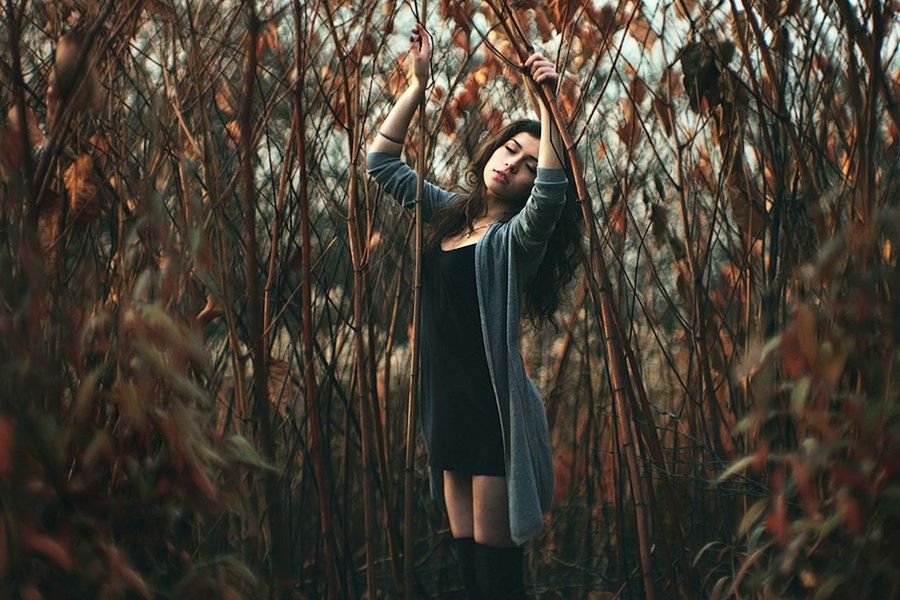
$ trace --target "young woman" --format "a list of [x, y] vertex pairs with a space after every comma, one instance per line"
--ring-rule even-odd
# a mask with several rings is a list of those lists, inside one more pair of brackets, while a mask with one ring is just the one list
[[[422, 214], [428, 225], [423, 250], [420, 417], [429, 457], [431, 495], [447, 515], [469, 598], [525, 598], [523, 544], [543, 530], [543, 516], [550, 508], [553, 478], [546, 413], [538, 390], [526, 375], [519, 345], [519, 321], [522, 314], [531, 318], [552, 317], [566, 285], [572, 278], [580, 249], [579, 209], [573, 198], [560, 137], [546, 108], [542, 107], [540, 121], [514, 121], [481, 145], [469, 169], [471, 192], [457, 195], [425, 181]], [[423, 26], [417, 23], [411, 38], [411, 83], [382, 124], [367, 154], [367, 171], [384, 190], [410, 209], [415, 206], [417, 174], [400, 159], [403, 139], [429, 78], [431, 41]], [[531, 54], [525, 64], [533, 82], [557, 84], [558, 76], [552, 63], [539, 54]]]

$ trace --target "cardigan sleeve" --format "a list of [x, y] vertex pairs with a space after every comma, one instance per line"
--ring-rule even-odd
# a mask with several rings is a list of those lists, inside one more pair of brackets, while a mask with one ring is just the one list
[[[400, 156], [392, 153], [382, 152], [368, 152], [366, 159], [366, 172], [390, 195], [400, 202], [405, 208], [414, 209], [416, 197], [417, 173], [401, 160]], [[430, 220], [434, 213], [440, 206], [448, 202], [456, 195], [426, 180], [424, 184], [423, 195], [423, 217], [426, 222]]]
[[538, 251], [551, 237], [566, 200], [566, 189], [568, 182], [564, 168], [546, 168], [538, 167], [532, 191], [523, 208], [510, 221], [511, 236], [519, 250], [527, 254]]

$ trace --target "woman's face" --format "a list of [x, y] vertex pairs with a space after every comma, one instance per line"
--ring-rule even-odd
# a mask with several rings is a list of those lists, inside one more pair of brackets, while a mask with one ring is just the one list
[[489, 195], [509, 204], [521, 204], [530, 194], [536, 174], [538, 152], [540, 145], [539, 139], [530, 134], [522, 132], [516, 134], [498, 147], [493, 153], [486, 164], [483, 175], [483, 180]]

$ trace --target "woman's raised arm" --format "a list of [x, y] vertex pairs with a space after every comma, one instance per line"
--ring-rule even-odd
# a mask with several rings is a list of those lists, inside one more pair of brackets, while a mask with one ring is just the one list
[[[368, 149], [366, 170], [383, 189], [407, 208], [415, 208], [418, 174], [400, 159], [403, 141], [412, 118], [425, 91], [430, 69], [431, 42], [428, 34], [422, 25], [417, 23], [412, 36], [410, 85], [397, 101], [384, 121]], [[423, 219], [428, 222], [436, 209], [455, 195], [426, 180], [423, 193]]]
[[412, 60], [409, 86], [399, 98], [381, 125], [373, 141], [369, 146], [369, 152], [380, 152], [400, 154], [409, 125], [421, 99], [425, 92], [430, 70], [431, 40], [422, 23], [417, 23], [412, 32], [410, 53]]
[[[549, 109], [542, 102], [540, 115], [541, 131], [539, 152], [535, 179], [532, 191], [523, 208], [510, 222], [511, 235], [517, 246], [525, 253], [534, 253], [539, 251], [547, 242], [553, 233], [566, 200], [565, 193], [568, 181], [563, 164], [563, 146], [561, 136], [551, 116]], [[537, 85], [547, 84], [553, 91], [554, 97], [559, 77], [553, 63], [537, 53], [533, 53], [524, 61], [533, 82]]]

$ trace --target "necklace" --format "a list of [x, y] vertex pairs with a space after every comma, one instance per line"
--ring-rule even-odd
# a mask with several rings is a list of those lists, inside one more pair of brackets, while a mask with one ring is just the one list
[[487, 223], [489, 224], [482, 225], [474, 228], [469, 232], [466, 234], [465, 239], [469, 239], [472, 233], [476, 231], [485, 227], [487, 227], [492, 223]]

